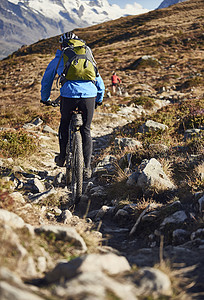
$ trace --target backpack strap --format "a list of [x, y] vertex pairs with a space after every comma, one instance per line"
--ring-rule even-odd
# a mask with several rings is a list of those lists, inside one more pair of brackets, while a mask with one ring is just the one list
[[64, 50], [63, 50], [60, 56], [58, 63], [56, 67], [56, 73], [59, 66], [61, 60], [64, 53]]

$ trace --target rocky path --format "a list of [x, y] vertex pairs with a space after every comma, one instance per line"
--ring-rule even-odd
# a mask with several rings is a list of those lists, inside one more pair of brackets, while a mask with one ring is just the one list
[[[193, 223], [191, 215], [179, 200], [162, 208], [155, 205], [140, 209], [140, 213], [136, 215], [137, 204], [127, 203], [121, 207], [114, 198], [108, 195], [110, 183], [107, 179], [111, 177], [114, 171], [114, 159], [105, 150], [109, 145], [113, 130], [119, 126], [124, 125], [132, 119], [130, 111], [123, 110], [118, 114], [113, 114], [96, 111], [92, 127], [92, 135], [94, 143], [94, 157], [100, 156], [100, 150], [104, 150], [103, 156], [94, 169], [93, 176], [89, 182], [85, 182], [84, 194], [78, 207], [69, 211], [69, 205], [71, 198], [71, 192], [64, 186], [64, 170], [55, 166], [54, 157], [58, 151], [58, 141], [56, 133], [49, 128], [44, 128], [42, 132], [27, 124], [27, 130], [37, 132], [41, 141], [42, 152], [44, 150], [44, 160], [36, 157], [35, 168], [31, 168], [31, 161], [27, 161], [27, 166], [30, 170], [30, 174], [24, 173], [19, 167], [18, 171], [24, 176], [24, 183], [26, 176], [27, 200], [32, 204], [25, 204], [27, 214], [28, 205], [37, 204], [48, 200], [50, 196], [57, 200], [54, 208], [45, 214], [44, 212], [46, 208], [42, 206], [40, 211], [35, 211], [38, 221], [32, 221], [32, 226], [41, 224], [40, 230], [37, 226], [35, 232], [48, 230], [45, 225], [61, 226], [53, 229], [53, 233], [63, 231], [65, 224], [74, 224], [77, 228], [81, 226], [85, 227], [94, 226], [97, 235], [101, 237], [103, 246], [100, 251], [113, 255], [109, 264], [109, 272], [115, 259], [115, 253], [126, 258], [131, 267], [136, 266], [140, 268], [143, 275], [131, 275], [131, 280], [137, 287], [137, 292], [133, 286], [129, 286], [130, 281], [124, 282], [121, 286], [114, 281], [110, 291], [120, 299], [137, 299], [137, 296], [153, 295], [157, 297], [163, 295], [169, 299], [196, 299], [201, 300], [204, 296], [203, 281], [204, 283], [203, 256], [204, 250], [203, 229], [199, 228], [190, 234], [187, 225]], [[57, 285], [55, 292], [56, 298], [74, 294], [76, 297], [65, 299], [77, 299], [79, 291], [84, 282], [89, 285], [93, 284], [92, 273], [88, 270], [89, 278], [80, 277], [75, 279], [74, 274], [69, 284], [75, 286], [75, 292], [64, 285]], [[43, 286], [45, 280], [50, 284], [56, 281], [60, 274], [67, 274], [70, 265], [57, 266], [44, 279], [37, 282], [37, 286]], [[98, 283], [94, 277], [94, 287], [103, 285], [104, 289], [110, 290], [111, 279], [103, 277], [97, 273]], [[75, 233], [76, 244], [82, 252], [86, 251], [86, 243]], [[86, 258], [91, 260], [83, 270], [90, 269], [91, 261], [96, 261], [96, 257], [89, 256], [80, 258], [80, 264], [86, 264]], [[174, 228], [172, 241], [165, 242], [162, 246], [163, 237], [168, 236], [169, 226]], [[179, 282], [178, 286], [174, 284], [170, 289], [165, 273]], [[116, 261], [116, 265], [120, 265], [122, 271], [127, 271], [129, 267], [120, 261]], [[163, 281], [159, 279], [160, 275], [155, 273], [158, 265], [166, 272], [161, 274]], [[103, 292], [93, 296], [93, 299], [109, 299], [104, 296]], [[187, 224], [184, 229], [180, 229], [181, 221]], [[74, 232], [64, 231], [63, 236], [68, 236]], [[146, 285], [142, 285], [142, 278], [145, 278]], [[74, 267], [78, 269], [78, 261]], [[97, 261], [103, 259], [98, 256]], [[101, 268], [97, 265], [97, 272]], [[59, 198], [61, 204], [58, 208]], [[123, 291], [125, 286], [128, 290]], [[132, 114], [136, 115], [134, 109]], [[200, 203], [204, 201], [201, 197]], [[30, 283], [36, 284], [34, 280]], [[104, 266], [104, 261], [100, 264]], [[177, 293], [173, 298], [173, 293]]]
[[[127, 212], [131, 213], [130, 206], [125, 212], [118, 214], [119, 210], [105, 207], [102, 207], [102, 213], [100, 208], [93, 219], [100, 224], [100, 230], [102, 233], [105, 240], [104, 244], [108, 245], [126, 257], [131, 265], [136, 265], [139, 267], [153, 266], [162, 262], [163, 260], [171, 264], [172, 272], [180, 281], [180, 287], [184, 289], [187, 293], [183, 299], [198, 299], [200, 300], [204, 298], [204, 265], [203, 256], [204, 252], [203, 229], [199, 229], [195, 233], [191, 234], [191, 241], [182, 237], [183, 232], [185, 236], [185, 229], [182, 233], [182, 229], [175, 229], [180, 226], [175, 226], [176, 220], [171, 223], [175, 228], [174, 234], [175, 234], [174, 238], [175, 239], [165, 245], [161, 244], [162, 235], [159, 228], [158, 228], [147, 236], [148, 231], [145, 227], [152, 226], [150, 216], [150, 222], [141, 221], [136, 231], [132, 236], [130, 233], [135, 224], [127, 214]], [[131, 120], [131, 114], [128, 119], [123, 117], [119, 113], [118, 118], [113, 115], [113, 119], [105, 125], [103, 122], [102, 136], [101, 134], [101, 126], [94, 126], [93, 131], [93, 135], [95, 142], [95, 150], [107, 147], [113, 129]], [[184, 207], [178, 203], [178, 207], [174, 212], [184, 210], [187, 212], [188, 207]], [[157, 241], [155, 241], [154, 233], [158, 234]], [[192, 218], [189, 218], [187, 223], [192, 223]], [[192, 213], [188, 211], [192, 217], [195, 214], [194, 210]], [[144, 229], [144, 235], [142, 232]], [[90, 215], [93, 216], [92, 212]], [[148, 217], [148, 212], [146, 214]]]

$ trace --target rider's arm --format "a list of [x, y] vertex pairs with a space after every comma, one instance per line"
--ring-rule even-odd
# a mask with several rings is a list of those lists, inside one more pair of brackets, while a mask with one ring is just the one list
[[97, 90], [96, 103], [102, 103], [105, 91], [105, 88], [104, 83], [99, 73], [99, 76], [96, 77], [96, 84]]
[[56, 69], [57, 61], [55, 57], [48, 65], [41, 82], [41, 100], [44, 102], [48, 101], [49, 99], [52, 86], [56, 73]]

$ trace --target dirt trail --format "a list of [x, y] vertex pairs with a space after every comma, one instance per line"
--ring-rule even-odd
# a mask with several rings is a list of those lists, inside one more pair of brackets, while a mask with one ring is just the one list
[[[100, 224], [96, 223], [96, 228], [99, 227], [104, 239], [105, 239], [104, 244], [111, 247], [127, 258], [131, 265], [137, 265], [138, 267], [149, 266], [153, 266], [160, 263], [160, 248], [157, 246], [153, 248], [146, 244], [146, 242], [138, 231], [132, 236], [129, 235], [132, 227], [132, 223], [121, 224], [121, 223], [111, 217], [105, 216]], [[163, 249], [163, 257], [165, 261], [171, 261], [171, 267], [173, 272], [177, 272], [177, 276], [178, 278], [182, 277], [180, 287], [186, 290], [189, 298], [185, 299], [194, 299], [201, 300], [204, 296], [203, 284], [204, 280], [204, 272], [203, 267], [204, 263], [203, 258], [203, 249], [188, 249], [185, 247], [178, 247], [168, 246]], [[94, 144], [94, 155], [98, 155], [102, 149], [108, 147], [112, 132], [117, 127], [123, 125], [128, 122], [127, 118], [118, 116], [116, 114], [102, 113], [96, 110], [92, 126], [92, 136]], [[53, 177], [65, 170], [56, 166], [54, 162], [54, 157], [58, 151], [58, 138], [56, 136], [47, 140], [42, 140], [42, 145], [45, 149], [45, 157], [42, 163], [44, 170], [45, 171], [49, 172]], [[59, 188], [60, 194], [64, 196], [69, 201], [71, 197], [70, 191], [65, 188]], [[83, 216], [77, 208], [73, 213], [79, 216]]]

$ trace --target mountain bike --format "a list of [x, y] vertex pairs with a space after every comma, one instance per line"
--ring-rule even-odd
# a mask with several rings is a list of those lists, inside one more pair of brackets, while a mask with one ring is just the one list
[[[66, 148], [66, 156], [65, 160], [66, 164], [66, 185], [69, 189], [71, 185], [72, 196], [72, 200], [73, 204], [77, 204], [79, 202], [82, 195], [83, 185], [83, 169], [84, 161], [83, 154], [82, 137], [80, 131], [81, 126], [83, 125], [82, 114], [78, 109], [71, 112], [71, 118], [68, 131], [68, 142]], [[56, 100], [50, 101], [50, 105], [55, 107], [60, 105], [60, 95]]]
[[82, 139], [80, 131], [80, 127], [83, 125], [82, 114], [77, 108], [76, 110], [72, 111], [72, 115], [71, 120], [69, 125], [68, 140], [66, 151], [66, 184], [68, 188], [71, 184], [72, 198], [72, 200], [75, 205], [79, 202], [82, 195], [83, 181], [83, 167], [84, 163], [83, 154]]

